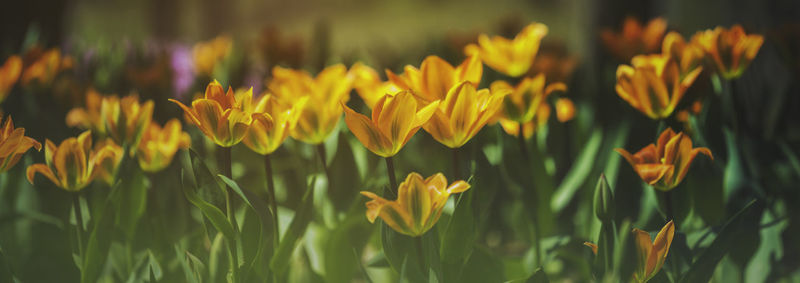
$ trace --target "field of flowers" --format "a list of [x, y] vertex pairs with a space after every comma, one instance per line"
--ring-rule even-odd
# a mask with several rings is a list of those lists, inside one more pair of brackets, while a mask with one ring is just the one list
[[0, 55], [0, 282], [693, 282], [798, 282], [800, 278], [800, 112], [799, 27], [761, 30], [738, 24], [713, 26], [700, 30], [677, 29], [664, 16], [645, 19], [627, 17], [595, 34], [600, 59], [586, 60], [556, 40], [547, 23], [531, 19], [472, 34], [458, 33], [434, 40], [425, 55], [400, 55], [396, 58], [325, 53], [326, 48], [270, 26], [250, 40], [226, 35], [188, 44], [154, 42], [109, 44], [42, 42], [30, 34], [24, 44]]

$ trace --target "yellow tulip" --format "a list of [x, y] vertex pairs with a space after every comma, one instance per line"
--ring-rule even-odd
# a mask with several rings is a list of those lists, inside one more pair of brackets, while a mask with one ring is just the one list
[[250, 149], [262, 155], [266, 155], [275, 151], [289, 135], [294, 128], [300, 116], [301, 110], [306, 104], [308, 97], [304, 97], [291, 104], [281, 101], [273, 95], [269, 94], [265, 94], [247, 111], [257, 113], [265, 113], [272, 117], [272, 121], [268, 121], [260, 118], [254, 121], [243, 142]]
[[121, 158], [121, 150], [118, 150], [109, 145], [92, 150], [91, 131], [86, 131], [76, 138], [75, 137], [69, 138], [63, 141], [57, 147], [51, 140], [46, 140], [45, 151], [45, 164], [33, 164], [27, 168], [27, 179], [32, 185], [36, 173], [42, 174], [59, 187], [67, 191], [74, 192], [80, 191], [94, 180], [102, 175], [106, 175], [110, 171], [103, 169], [105, 164], [109, 164]]
[[634, 274], [635, 281], [642, 283], [647, 282], [659, 272], [665, 261], [674, 235], [675, 229], [673, 221], [670, 221], [660, 230], [653, 242], [651, 242], [651, 237], [648, 232], [634, 228], [635, 239], [637, 246], [639, 263]]
[[413, 91], [415, 95], [419, 96], [423, 103], [428, 103], [438, 100], [444, 100], [449, 91], [454, 87], [464, 81], [468, 81], [475, 85], [480, 83], [483, 70], [481, 60], [476, 56], [472, 56], [466, 59], [458, 66], [454, 67], [439, 57], [432, 55], [425, 58], [422, 63], [419, 70], [410, 65], [405, 67], [405, 72], [401, 75], [397, 75], [389, 70], [386, 71], [389, 80], [401, 89]]
[[[675, 229], [673, 221], [669, 221], [659, 232], [653, 242], [651, 242], [651, 237], [648, 232], [634, 228], [632, 232], [634, 235], [636, 243], [638, 258], [637, 268], [632, 279], [633, 282], [644, 283], [653, 278], [661, 269], [665, 261], [674, 236]], [[591, 248], [592, 252], [596, 255], [598, 251], [598, 245], [588, 242], [584, 242], [585, 245]]]
[[623, 61], [627, 61], [637, 54], [653, 53], [658, 51], [667, 28], [667, 21], [662, 18], [655, 18], [649, 21], [645, 27], [639, 21], [632, 17], [627, 17], [624, 21], [622, 29], [619, 34], [609, 29], [602, 30], [600, 36], [603, 43], [612, 55]]
[[71, 127], [78, 127], [91, 130], [95, 135], [102, 136], [106, 135], [105, 123], [104, 123], [102, 113], [103, 97], [93, 89], [89, 89], [86, 94], [86, 103], [84, 108], [74, 108], [69, 111], [66, 117], [66, 124]]
[[503, 104], [503, 111], [499, 112], [500, 117], [517, 122], [526, 123], [532, 121], [536, 115], [542, 104], [546, 104], [546, 99], [553, 91], [566, 91], [567, 87], [562, 83], [553, 83], [546, 85], [546, 80], [544, 74], [540, 74], [532, 78], [526, 78], [515, 87], [513, 87], [505, 81], [497, 81], [491, 84], [492, 91], [510, 90], [510, 94], [505, 96]]
[[252, 100], [252, 89], [244, 92], [237, 98], [230, 86], [227, 92], [224, 91], [222, 86], [216, 81], [212, 81], [207, 87], [203, 98], [195, 99], [192, 103], [191, 108], [174, 99], [169, 100], [179, 105], [184, 111], [190, 122], [194, 124], [210, 139], [216, 144], [223, 147], [230, 147], [237, 144], [243, 140], [247, 132], [254, 120], [261, 119], [269, 124], [273, 120], [268, 114], [258, 113], [249, 113], [243, 110], [243, 100], [248, 101]]
[[189, 147], [191, 143], [189, 135], [182, 131], [181, 123], [176, 119], [172, 119], [165, 124], [163, 128], [155, 122], [151, 122], [148, 128], [144, 133], [137, 149], [137, 157], [141, 169], [147, 172], [156, 172], [164, 169], [170, 164], [176, 152], [180, 149], [184, 149]]
[[439, 101], [435, 101], [423, 107], [419, 105], [411, 93], [407, 91], [403, 91], [394, 95], [386, 95], [378, 101], [372, 111], [372, 120], [363, 115], [358, 113], [343, 104], [341, 105], [345, 110], [345, 122], [350, 130], [364, 146], [377, 155], [384, 157], [394, 156], [426, 122], [430, 120], [439, 105]]
[[[0, 131], [0, 173], [7, 171], [17, 164], [24, 153], [28, 151], [30, 148], [34, 148], [38, 151], [41, 150], [41, 144], [32, 138], [25, 136], [25, 128], [15, 128], [11, 116], [8, 116]], [[0, 121], [2, 118], [2, 114], [0, 114]]]
[[479, 56], [484, 63], [493, 69], [512, 77], [519, 77], [527, 73], [531, 67], [538, 52], [542, 38], [548, 33], [548, 27], [540, 23], [532, 23], [527, 26], [511, 40], [505, 38], [500, 36], [495, 36], [490, 39], [487, 34], [481, 34], [478, 39], [478, 44], [469, 44], [464, 48], [464, 52], [470, 56]]
[[[65, 69], [71, 68], [72, 64], [72, 59], [68, 56], [62, 56], [61, 52], [57, 47], [43, 52], [38, 49], [34, 49], [25, 57], [27, 66], [25, 68], [22, 74], [21, 81], [23, 85], [28, 85], [35, 82], [45, 85], [51, 83], [59, 72]], [[32, 57], [31, 63], [27, 64], [27, 60]]]
[[219, 36], [211, 40], [205, 42], [201, 42], [194, 45], [192, 51], [193, 60], [195, 71], [199, 74], [211, 77], [216, 66], [216, 65], [229, 54], [233, 44], [231, 38], [226, 36]]
[[763, 36], [758, 34], [746, 34], [743, 28], [739, 25], [735, 25], [728, 29], [717, 27], [711, 30], [700, 31], [693, 36], [692, 41], [701, 46], [716, 68], [717, 72], [726, 79], [732, 79], [740, 77], [744, 71], [757, 54], [764, 41]]
[[685, 74], [682, 73], [678, 64], [669, 54], [656, 54], [652, 55], [637, 55], [632, 60], [632, 66], [621, 64], [616, 71], [617, 83], [615, 89], [619, 96], [628, 102], [631, 106], [653, 119], [663, 119], [669, 117], [676, 108], [687, 89], [691, 86], [702, 70], [699, 66]]
[[664, 37], [662, 51], [663, 54], [671, 56], [673, 60], [678, 63], [680, 73], [682, 78], [692, 73], [700, 64], [705, 54], [702, 48], [694, 42], [686, 42], [682, 35], [676, 32], [670, 32]]
[[114, 140], [117, 144], [128, 145], [133, 149], [137, 147], [142, 135], [145, 131], [151, 122], [154, 105], [153, 100], [148, 100], [143, 103], [139, 103], [138, 95], [133, 94], [126, 96], [121, 99], [115, 96], [108, 96], [102, 99], [100, 112], [104, 125], [105, 133]]
[[109, 185], [114, 185], [114, 179], [117, 174], [117, 170], [124, 154], [123, 148], [118, 145], [110, 138], [106, 138], [101, 140], [93, 146], [95, 152], [102, 150], [112, 151], [111, 157], [98, 162], [94, 169], [96, 173], [96, 178], [104, 182]]
[[[540, 105], [538, 110], [537, 110], [533, 120], [523, 123], [523, 129], [524, 138], [527, 139], [531, 138], [536, 131], [538, 129], [544, 126], [547, 122], [549, 118], [551, 112], [551, 108], [548, 104], [544, 103]], [[519, 132], [520, 128], [520, 122], [519, 122], [501, 117], [498, 117], [498, 122], [506, 133], [511, 136], [518, 137]]]
[[346, 103], [349, 99], [349, 94], [352, 87], [352, 77], [347, 71], [345, 65], [337, 64], [324, 69], [314, 78], [308, 72], [277, 67], [273, 68], [273, 78], [269, 85], [270, 91], [279, 98], [290, 103], [295, 103], [304, 97], [309, 100], [300, 110], [299, 118], [296, 126], [290, 134], [293, 138], [309, 144], [321, 144], [332, 133], [339, 121], [343, 111], [340, 103]]
[[358, 62], [351, 67], [350, 72], [353, 77], [353, 86], [366, 105], [371, 109], [383, 96], [388, 94], [392, 95], [397, 93], [402, 90], [396, 85], [390, 81], [385, 82], [381, 80], [379, 75], [375, 70], [370, 67]]
[[575, 107], [573, 102], [568, 98], [559, 98], [556, 102], [555, 109], [556, 107], [556, 116], [559, 122], [565, 122], [569, 121], [573, 119], [575, 115]]
[[0, 103], [2, 103], [7, 97], [10, 91], [18, 80], [22, 71], [22, 59], [18, 56], [15, 55], [8, 58], [5, 62], [0, 68]]
[[684, 178], [688, 172], [690, 166], [696, 156], [701, 153], [706, 155], [713, 160], [712, 154], [708, 148], [703, 147], [697, 148], [693, 148], [691, 139], [686, 135], [682, 133], [676, 134], [671, 128], [667, 128], [659, 137], [656, 144], [651, 144], [642, 149], [635, 154], [631, 154], [624, 149], [618, 148], [615, 150], [626, 159], [641, 178], [644, 181], [655, 188], [662, 191], [669, 191], [678, 185]]
[[451, 88], [447, 94], [443, 103], [439, 104], [429, 122], [425, 123], [423, 127], [434, 139], [451, 148], [458, 148], [462, 146], [478, 133], [490, 119], [494, 117], [502, 105], [503, 98], [510, 90], [505, 89], [494, 91], [487, 89], [476, 90], [475, 86], [470, 81], [464, 81]]
[[447, 181], [442, 173], [438, 173], [423, 180], [422, 176], [416, 173], [411, 173], [399, 186], [397, 200], [389, 201], [371, 192], [364, 191], [360, 193], [372, 200], [366, 203], [367, 208], [366, 217], [372, 224], [378, 216], [390, 227], [400, 233], [414, 237], [421, 236], [436, 224], [448, 199], [451, 194], [463, 192], [470, 188], [469, 184], [460, 180], [447, 186]]

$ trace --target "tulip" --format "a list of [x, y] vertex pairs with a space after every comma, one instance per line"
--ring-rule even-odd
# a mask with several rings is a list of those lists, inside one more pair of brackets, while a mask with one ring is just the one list
[[506, 81], [497, 81], [491, 84], [492, 91], [499, 91], [505, 89], [510, 90], [510, 94], [505, 97], [503, 104], [503, 111], [498, 115], [505, 119], [517, 122], [526, 123], [532, 121], [536, 115], [542, 104], [546, 104], [546, 99], [553, 91], [566, 91], [566, 85], [562, 83], [552, 83], [545, 86], [545, 76], [540, 74], [533, 78], [526, 78], [515, 87], [510, 86]]
[[195, 71], [199, 74], [207, 76], [212, 76], [215, 68], [219, 62], [229, 54], [233, 44], [231, 39], [226, 36], [219, 36], [209, 41], [197, 43], [192, 50], [192, 55]]
[[8, 97], [10, 91], [18, 80], [20, 76], [22, 69], [22, 59], [18, 56], [15, 55], [8, 58], [5, 62], [0, 68], [0, 104]]
[[42, 174], [59, 187], [67, 191], [74, 192], [80, 191], [97, 178], [109, 173], [105, 165], [121, 158], [121, 150], [116, 150], [111, 144], [92, 150], [91, 131], [85, 131], [80, 136], [66, 139], [57, 146], [50, 140], [46, 140], [45, 151], [45, 164], [33, 164], [27, 168], [27, 179], [33, 185], [36, 172]]
[[253, 121], [250, 129], [242, 142], [249, 148], [262, 155], [270, 154], [276, 150], [289, 135], [294, 128], [300, 116], [301, 110], [307, 102], [307, 96], [292, 104], [287, 103], [270, 94], [265, 94], [256, 103], [249, 107], [248, 111], [255, 113], [264, 113], [272, 117], [272, 121], [265, 120], [260, 118]]
[[573, 119], [575, 115], [575, 107], [573, 101], [568, 98], [559, 98], [556, 102], [555, 109], [556, 107], [556, 116], [558, 121], [563, 123], [569, 121]]
[[338, 123], [343, 111], [340, 103], [346, 103], [349, 99], [349, 94], [352, 87], [352, 78], [344, 65], [338, 64], [326, 68], [315, 77], [306, 72], [278, 67], [273, 68], [273, 78], [269, 85], [270, 91], [279, 98], [290, 103], [295, 103], [304, 97], [308, 97], [308, 103], [301, 107], [298, 122], [290, 135], [294, 138], [303, 142], [316, 145], [321, 144], [333, 131]]
[[449, 91], [454, 87], [464, 81], [468, 81], [476, 86], [480, 83], [482, 72], [482, 64], [480, 60], [477, 56], [472, 56], [466, 59], [458, 66], [454, 67], [439, 57], [432, 55], [425, 58], [422, 63], [419, 70], [412, 66], [405, 66], [405, 72], [401, 75], [397, 75], [389, 70], [385, 71], [390, 81], [403, 90], [412, 90], [424, 103], [428, 103], [438, 100], [444, 100]]
[[[551, 111], [551, 107], [547, 104], [541, 104], [535, 115], [533, 120], [528, 122], [522, 123], [522, 128], [524, 139], [530, 139], [537, 130], [547, 124]], [[520, 129], [520, 122], [519, 122], [501, 117], [497, 121], [508, 135], [518, 137]]]
[[[41, 144], [32, 138], [25, 136], [25, 128], [15, 128], [11, 116], [8, 117], [0, 130], [0, 173], [8, 171], [10, 169], [19, 162], [23, 154], [31, 148], [35, 148], [37, 151], [41, 151]], [[0, 113], [0, 119], [2, 116]]]
[[470, 81], [464, 81], [449, 90], [443, 103], [439, 104], [430, 121], [423, 126], [426, 132], [439, 142], [451, 148], [459, 148], [471, 139], [498, 111], [502, 105], [503, 98], [510, 90], [491, 91], [487, 89], [476, 90], [475, 86]]
[[[673, 221], [669, 221], [658, 233], [654, 241], [651, 242], [651, 237], [648, 232], [634, 228], [632, 232], [635, 238], [638, 254], [638, 261], [636, 271], [633, 277], [633, 282], [644, 283], [653, 278], [661, 269], [665, 261], [674, 236], [675, 229]], [[592, 252], [596, 255], [598, 250], [598, 245], [588, 242], [584, 242], [585, 245], [591, 248]]]
[[73, 108], [67, 113], [66, 120], [66, 124], [71, 127], [78, 127], [91, 130], [95, 135], [102, 136], [106, 135], [105, 125], [101, 111], [104, 99], [101, 95], [93, 89], [89, 89], [86, 94], [86, 101], [85, 108]]
[[671, 56], [678, 64], [681, 78], [683, 78], [693, 72], [700, 64], [705, 54], [702, 48], [694, 42], [686, 42], [682, 35], [676, 32], [670, 32], [664, 37], [662, 51], [663, 54]]
[[390, 227], [400, 233], [414, 237], [421, 236], [436, 224], [448, 199], [451, 194], [463, 192], [470, 188], [469, 184], [460, 180], [447, 186], [447, 181], [443, 173], [438, 173], [423, 180], [422, 176], [416, 173], [412, 173], [407, 176], [406, 180], [399, 185], [397, 200], [391, 201], [378, 196], [372, 192], [362, 191], [361, 194], [371, 199], [366, 205], [367, 209], [366, 215], [368, 220], [372, 223], [379, 217]]
[[139, 103], [138, 95], [127, 95], [120, 99], [115, 96], [110, 96], [102, 99], [100, 112], [106, 134], [114, 140], [118, 144], [127, 145], [134, 149], [136, 148], [143, 134], [151, 122], [154, 105], [153, 100], [148, 100], [144, 103]]
[[532, 23], [527, 26], [511, 40], [505, 38], [500, 36], [495, 36], [490, 39], [487, 34], [481, 34], [478, 39], [478, 44], [473, 44], [467, 45], [464, 49], [465, 54], [469, 56], [479, 56], [484, 63], [493, 69], [512, 77], [519, 77], [527, 73], [531, 67], [538, 52], [542, 38], [548, 33], [548, 29], [546, 25], [539, 23]]
[[700, 31], [693, 36], [692, 41], [699, 45], [705, 51], [706, 55], [713, 63], [717, 72], [725, 79], [734, 79], [740, 77], [744, 71], [757, 54], [764, 41], [763, 36], [758, 34], [746, 34], [743, 28], [739, 25], [735, 25], [728, 29], [717, 27], [711, 30]]
[[389, 94], [392, 95], [397, 93], [402, 90], [396, 85], [390, 81], [383, 82], [376, 71], [368, 66], [358, 62], [351, 67], [350, 72], [353, 77], [353, 86], [361, 98], [370, 109], [373, 108], [377, 101], [381, 99], [385, 95]]
[[702, 70], [699, 66], [683, 75], [678, 63], [668, 54], [655, 54], [653, 55], [637, 55], [632, 60], [632, 66], [622, 64], [618, 68], [616, 74], [617, 80], [616, 93], [633, 107], [653, 119], [664, 119], [671, 115], [683, 97], [687, 89], [691, 86]]
[[108, 185], [114, 185], [114, 179], [117, 174], [118, 168], [124, 154], [123, 148], [118, 145], [111, 138], [107, 138], [101, 140], [93, 146], [95, 152], [105, 149], [114, 153], [110, 155], [111, 157], [98, 162], [94, 169], [96, 173], [97, 179], [101, 180]]
[[361, 143], [371, 151], [376, 154], [383, 157], [390, 157], [395, 155], [425, 123], [429, 121], [439, 105], [439, 101], [435, 101], [425, 106], [418, 105], [417, 101], [409, 91], [403, 91], [394, 95], [386, 95], [378, 101], [372, 111], [371, 120], [364, 115], [360, 114], [343, 104], [345, 115], [345, 121], [348, 127]]
[[659, 137], [656, 144], [651, 144], [642, 149], [635, 154], [631, 154], [624, 149], [618, 148], [615, 150], [626, 159], [641, 178], [644, 181], [655, 188], [662, 191], [668, 191], [676, 187], [685, 177], [694, 158], [700, 153], [704, 154], [713, 160], [712, 152], [706, 147], [693, 148], [691, 139], [682, 132], [676, 134], [671, 128], [667, 128]]
[[[28, 85], [34, 82], [37, 82], [41, 84], [47, 84], [51, 83], [59, 72], [72, 67], [72, 58], [68, 56], [63, 56], [58, 48], [54, 48], [41, 53], [36, 49], [30, 52], [35, 54], [30, 54], [25, 58], [26, 66], [22, 74], [21, 81], [23, 85]], [[28, 62], [28, 57], [34, 57], [30, 64]]]
[[653, 53], [658, 51], [667, 28], [667, 22], [662, 18], [655, 18], [649, 21], [645, 27], [639, 21], [632, 17], [627, 17], [624, 21], [622, 29], [618, 34], [609, 29], [602, 30], [600, 36], [603, 43], [612, 55], [623, 61], [627, 61], [638, 54]]
[[180, 122], [176, 119], [172, 119], [165, 124], [163, 128], [155, 122], [151, 122], [147, 129], [143, 134], [137, 149], [137, 157], [141, 169], [147, 172], [157, 172], [162, 170], [170, 164], [176, 152], [180, 149], [184, 149], [189, 147], [191, 143], [189, 135], [182, 131]]
[[266, 123], [271, 123], [272, 119], [268, 114], [258, 113], [249, 113], [243, 110], [243, 100], [252, 100], [252, 89], [243, 92], [237, 98], [230, 86], [226, 93], [220, 84], [215, 80], [207, 86], [204, 97], [196, 99], [192, 102], [191, 108], [174, 99], [168, 99], [179, 105], [184, 111], [190, 122], [194, 124], [210, 139], [216, 144], [222, 147], [230, 147], [237, 144], [243, 140], [254, 120], [261, 119]]

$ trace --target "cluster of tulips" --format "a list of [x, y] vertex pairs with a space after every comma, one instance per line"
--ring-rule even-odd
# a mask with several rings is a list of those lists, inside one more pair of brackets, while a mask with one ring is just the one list
[[[437, 224], [451, 195], [468, 191], [472, 186], [457, 162], [450, 177], [438, 172], [426, 178], [411, 168], [400, 170], [411, 172], [398, 184], [393, 159], [420, 129], [455, 153], [488, 125], [499, 124], [506, 133], [519, 139], [521, 152], [529, 158], [526, 148], [529, 139], [547, 122], [553, 107], [559, 122], [566, 122], [580, 114], [568, 96], [567, 84], [531, 72], [541, 41], [549, 31], [543, 23], [531, 23], [512, 39], [484, 34], [463, 49], [466, 58], [455, 67], [436, 55], [427, 56], [418, 67], [407, 65], [401, 74], [386, 70], [387, 80], [367, 64], [357, 63], [349, 68], [341, 64], [326, 67], [315, 76], [305, 71], [277, 66], [272, 69], [265, 94], [255, 94], [252, 88], [235, 90], [214, 80], [207, 84], [205, 92], [185, 104], [178, 99], [168, 99], [183, 110], [183, 118], [217, 146], [220, 178], [223, 182], [227, 207], [217, 209], [222, 218], [200, 206], [203, 213], [225, 237], [232, 282], [248, 281], [246, 255], [236, 255], [249, 249], [242, 244], [241, 229], [229, 198], [238, 193], [250, 205], [231, 173], [231, 148], [241, 143], [264, 158], [269, 220], [277, 232], [280, 219], [269, 157], [290, 137], [321, 149], [344, 115], [346, 127], [367, 150], [385, 159], [389, 183], [383, 193], [374, 190], [364, 191], [367, 221], [374, 223], [379, 217], [390, 229], [381, 233], [398, 233], [417, 242], [420, 249], [430, 248], [421, 243], [423, 237]], [[657, 18], [643, 27], [634, 20], [627, 20], [621, 32], [604, 31], [601, 38], [613, 55], [630, 62], [616, 69], [616, 93], [629, 105], [653, 120], [678, 119], [701, 112], [703, 103], [686, 103], [682, 98], [703, 71], [726, 80], [736, 80], [746, 69], [764, 41], [760, 35], [746, 34], [740, 26], [701, 31], [687, 41], [679, 32], [667, 32], [666, 21]], [[39, 174], [57, 186], [78, 196], [92, 182], [99, 181], [111, 186], [128, 181], [120, 177], [123, 160], [137, 160], [139, 170], [156, 173], [168, 167], [178, 152], [193, 145], [179, 118], [162, 125], [153, 119], [154, 104], [161, 101], [142, 100], [136, 95], [103, 95], [91, 89], [85, 96], [85, 106], [73, 109], [66, 115], [66, 124], [86, 131], [58, 143], [44, 140], [44, 162], [27, 166], [27, 179], [31, 184], [44, 181]], [[681, 183], [698, 154], [713, 158], [709, 148], [693, 146], [691, 134], [662, 127], [655, 142], [632, 154], [624, 148], [616, 149], [646, 184], [667, 193]], [[629, 227], [638, 252], [631, 281], [646, 282], [655, 276], [665, 263], [676, 228], [671, 210], [666, 212], [666, 224], [652, 241], [650, 233]], [[72, 60], [51, 49], [36, 57], [40, 59], [24, 64], [18, 56], [8, 58], [0, 71], [0, 102], [19, 79], [21, 84], [51, 80], [60, 69], [69, 68]], [[43, 144], [25, 135], [25, 128], [16, 128], [8, 115], [0, 133], [0, 173], [10, 170], [29, 149], [40, 150]], [[196, 69], [208, 75], [213, 74], [214, 64], [231, 48], [229, 40], [217, 39], [194, 48]], [[613, 195], [607, 185], [598, 185], [594, 209], [604, 226], [616, 227], [608, 204]], [[275, 234], [272, 248], [275, 253], [292, 253], [297, 237]], [[348, 102], [353, 88], [370, 111], [366, 116]], [[483, 81], [484, 65], [505, 76], [508, 80]], [[598, 258], [607, 256], [602, 235], [598, 245], [587, 242]], [[272, 279], [280, 281], [280, 262], [268, 265], [277, 273]], [[75, 199], [75, 214], [81, 222], [80, 198]], [[408, 259], [409, 263], [427, 260], [421, 257]], [[477, 186], [472, 190], [492, 190]], [[691, 105], [682, 110], [678, 105]]]

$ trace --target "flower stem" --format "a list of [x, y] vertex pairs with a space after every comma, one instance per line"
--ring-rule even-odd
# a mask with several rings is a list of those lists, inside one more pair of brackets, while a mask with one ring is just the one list
[[316, 145], [316, 147], [317, 153], [319, 157], [328, 183], [329, 191], [333, 186], [331, 185], [332, 181], [330, 172], [327, 164], [326, 151], [326, 150], [323, 143]]
[[76, 220], [76, 237], [77, 239], [79, 256], [83, 262], [83, 243], [82, 238], [83, 228], [84, 228], [80, 202], [80, 197], [79, 193], [72, 193], [73, 207]]
[[279, 221], [276, 196], [274, 188], [273, 170], [272, 170], [270, 154], [266, 154], [264, 157], [264, 166], [266, 175], [267, 185], [267, 190], [273, 217], [274, 241], [274, 249], [277, 250], [280, 240]]
[[[531, 219], [533, 226], [533, 233], [535, 249], [535, 261], [540, 267], [542, 264], [541, 260], [542, 256], [540, 233], [541, 235], [539, 222], [535, 215]], [[529, 154], [527, 149], [525, 136], [524, 133], [524, 123], [519, 123], [519, 126], [517, 135], [521, 154], [529, 169], [531, 166], [530, 162], [531, 162]], [[535, 199], [534, 206], [539, 200], [538, 193], [532, 186], [531, 193]], [[528, 208], [531, 209], [536, 209], [534, 208]]]
[[394, 166], [392, 157], [386, 157], [385, 159], [387, 168], [388, 178], [389, 176], [390, 186], [389, 191], [393, 193], [391, 194], [396, 194], [397, 186], [397, 181], [396, 179]]
[[460, 162], [459, 153], [459, 148], [453, 148], [452, 151], [452, 159], [453, 173], [452, 178], [454, 178], [454, 180], [460, 180], [461, 178]]
[[422, 235], [416, 237], [414, 237], [418, 256], [419, 256], [419, 260], [420, 268], [423, 273], [423, 274], [427, 274], [426, 265], [425, 254], [422, 252], [424, 251], [423, 246], [422, 239]]
[[[218, 156], [217, 161], [219, 170], [228, 178], [232, 179], [232, 171], [231, 164], [232, 160], [230, 147], [220, 147], [218, 149]], [[238, 283], [238, 254], [236, 240], [232, 239], [231, 241], [228, 241], [228, 255], [231, 272], [231, 282]], [[235, 230], [237, 230], [238, 225], [236, 225], [235, 218], [233, 211], [232, 202], [229, 191], [226, 185], [225, 193], [226, 209], [226, 214], [229, 221]]]
[[530, 158], [529, 157], [527, 150], [524, 132], [524, 123], [520, 122], [517, 135], [521, 154], [526, 161]]

